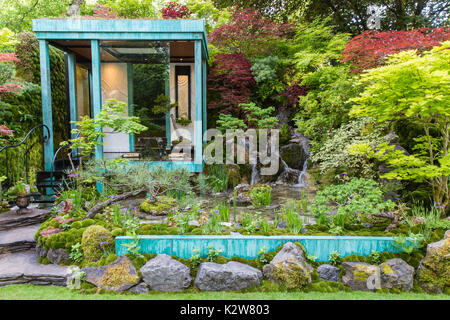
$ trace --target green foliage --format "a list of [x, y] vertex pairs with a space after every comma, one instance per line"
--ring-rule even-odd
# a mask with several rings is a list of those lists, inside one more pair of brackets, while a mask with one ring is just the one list
[[286, 203], [280, 210], [281, 210], [281, 220], [286, 222], [286, 229], [291, 232], [295, 234], [300, 234], [302, 233], [303, 223], [303, 218], [300, 214], [301, 209], [298, 203], [291, 201], [290, 203]]
[[221, 250], [216, 249], [211, 245], [207, 247], [208, 249], [207, 256], [207, 260], [211, 262], [214, 262], [222, 252]]
[[266, 185], [255, 185], [250, 188], [249, 195], [253, 206], [257, 207], [258, 206], [265, 206], [270, 205], [272, 201], [271, 197], [271, 193], [272, 189], [270, 186]]
[[420, 55], [415, 51], [405, 51], [390, 56], [385, 66], [370, 70], [361, 76], [360, 84], [365, 86], [364, 92], [352, 100], [356, 104], [350, 113], [357, 117], [366, 116], [374, 117], [381, 122], [408, 119], [415, 123], [423, 129], [423, 134], [415, 138], [416, 145], [409, 156], [385, 143], [378, 146], [376, 150], [365, 144], [354, 145], [353, 153], [365, 154], [386, 162], [393, 170], [383, 175], [384, 178], [401, 180], [426, 181], [432, 186], [433, 197], [435, 202], [442, 204], [444, 212], [450, 204], [450, 193], [448, 176], [450, 175], [450, 138], [449, 133], [450, 121], [448, 103], [450, 99], [450, 90], [443, 84], [450, 82], [450, 50], [450, 42], [446, 41], [441, 47], [436, 47]]
[[379, 144], [384, 142], [382, 127], [376, 124], [373, 118], [362, 118], [350, 122], [332, 131], [322, 144], [315, 144], [311, 151], [311, 161], [318, 164], [321, 173], [323, 174], [334, 168], [336, 173], [341, 173], [345, 172], [352, 175], [369, 178], [376, 178], [378, 169], [373, 161], [366, 154], [359, 154], [349, 153], [348, 149], [352, 145], [358, 143], [364, 143], [374, 148]]
[[206, 176], [204, 181], [206, 190], [211, 190], [211, 189], [215, 192], [222, 192], [228, 190], [229, 180], [228, 172], [223, 165], [218, 164], [206, 165]]
[[234, 117], [233, 116], [229, 114], [225, 114], [221, 113], [220, 115], [219, 113], [219, 118], [216, 123], [217, 125], [217, 129], [224, 131], [227, 129], [236, 130], [241, 129], [245, 129], [246, 127], [245, 122], [241, 119]]
[[269, 56], [261, 58], [255, 59], [250, 70], [253, 74], [254, 78], [258, 85], [257, 91], [257, 95], [263, 100], [269, 97], [274, 96], [282, 92], [285, 88], [282, 79], [283, 77], [284, 65], [282, 65], [282, 61], [279, 57], [275, 56]]
[[56, 1], [48, 0], [41, 0], [37, 1], [27, 0], [21, 1], [4, 1], [0, 2], [0, 28], [7, 27], [15, 32], [32, 31], [32, 19], [37, 19], [43, 17], [58, 17], [66, 12], [69, 4], [71, 0], [60, 0]]
[[122, 244], [126, 249], [127, 254], [139, 258], [143, 258], [143, 256], [140, 252], [139, 238], [140, 238], [138, 234], [136, 233], [135, 233], [131, 236], [133, 236], [133, 241], [131, 242]]
[[306, 74], [311, 72], [315, 72], [331, 63], [335, 63], [340, 60], [342, 51], [350, 38], [350, 35], [345, 33], [335, 33], [334, 26], [330, 25], [330, 19], [318, 19], [308, 24], [298, 24], [295, 35], [292, 41], [285, 43], [288, 47], [289, 54], [291, 53], [293, 62], [296, 70], [299, 74]]
[[264, 246], [258, 251], [258, 259], [260, 263], [265, 264], [269, 262], [267, 256], [267, 248], [268, 247]]
[[403, 234], [401, 234], [398, 236], [393, 238], [394, 242], [393, 243], [394, 246], [400, 249], [400, 250], [409, 254], [417, 247], [422, 239], [422, 235], [418, 234], [411, 234], [411, 232], [409, 237], [408, 237]]
[[77, 263], [79, 263], [83, 261], [83, 254], [81, 244], [79, 242], [73, 245], [72, 244], [71, 250], [69, 256], [71, 260]]
[[345, 65], [329, 66], [331, 65], [325, 65], [312, 72], [303, 76], [301, 84], [308, 86], [308, 93], [304, 96], [299, 96], [299, 111], [294, 118], [299, 131], [306, 135], [313, 141], [313, 145], [320, 145], [324, 138], [327, 137], [331, 130], [339, 128], [340, 125], [349, 121], [348, 112], [352, 105], [349, 99], [355, 96], [358, 92], [356, 87], [354, 78], [349, 75], [349, 67]]
[[200, 250], [198, 249], [193, 249], [193, 252], [196, 253], [189, 258], [189, 259], [191, 267], [194, 268], [196, 267], [201, 263], [202, 259], [199, 253], [200, 253]]
[[275, 109], [274, 107], [262, 108], [258, 106], [255, 103], [252, 102], [244, 104], [240, 104], [238, 107], [245, 111], [246, 115], [247, 122], [250, 127], [260, 129], [268, 129], [273, 128], [278, 125], [278, 120], [276, 117], [272, 117], [271, 115]]
[[[228, 8], [220, 8], [215, 7], [213, 1], [209, 0], [187, 0], [186, 3], [187, 6], [191, 12], [193, 17], [197, 19], [205, 19], [205, 24], [206, 32], [209, 33], [214, 29], [219, 27], [228, 23], [231, 16], [231, 13]], [[210, 53], [210, 57], [212, 56]]]
[[381, 260], [381, 256], [380, 252], [376, 251], [372, 251], [370, 255], [369, 254], [369, 258], [371, 262], [371, 263], [379, 265], [379, 264], [383, 262]]
[[18, 41], [17, 40], [14, 33], [9, 28], [5, 27], [3, 27], [0, 31], [0, 52], [9, 52], [13, 51], [14, 46], [16, 45]]
[[342, 263], [343, 259], [340, 254], [336, 251], [332, 251], [329, 256], [329, 261], [331, 265], [336, 266], [340, 265]]
[[109, 231], [103, 227], [98, 225], [92, 225], [87, 228], [83, 233], [81, 241], [81, 246], [83, 251], [83, 255], [87, 261], [94, 262], [98, 261], [103, 255], [103, 247], [109, 247], [114, 246], [114, 239]]
[[171, 104], [170, 103], [170, 97], [165, 96], [164, 94], [159, 94], [154, 101], [154, 104], [152, 108], [152, 112], [155, 114], [164, 114], [168, 113], [171, 109], [177, 106], [177, 103]]
[[85, 116], [79, 121], [71, 121], [76, 124], [76, 128], [72, 130], [72, 134], [76, 137], [60, 144], [63, 145], [72, 144], [72, 148], [77, 148], [83, 156], [87, 157], [94, 152], [96, 146], [103, 145], [101, 140], [105, 135], [100, 128], [104, 127], [108, 127], [117, 132], [121, 132], [129, 134], [139, 133], [146, 130], [147, 128], [139, 123], [139, 118], [136, 117], [124, 116], [127, 107], [125, 103], [114, 99], [108, 99], [102, 107], [102, 109], [95, 119]]
[[441, 218], [441, 211], [435, 205], [430, 208], [426, 208], [422, 202], [414, 202], [409, 213], [411, 215], [404, 220], [407, 222], [410, 227], [414, 227], [415, 225], [414, 219], [423, 219], [422, 225], [424, 229], [446, 229], [444, 230], [450, 229], [450, 221]]
[[311, 208], [311, 212], [317, 216], [322, 214], [326, 214], [334, 209], [336, 210], [336, 215], [344, 215], [348, 219], [350, 223], [356, 221], [356, 217], [365, 214], [376, 214], [385, 211], [393, 210], [395, 206], [391, 200], [385, 201], [381, 190], [378, 184], [373, 180], [361, 178], [353, 178], [345, 184], [332, 185], [322, 190], [318, 191], [313, 201]]
[[101, 4], [110, 9], [120, 17], [133, 19], [142, 18], [157, 18], [160, 9], [162, 5], [163, 1], [143, 0], [100, 0], [96, 2]]

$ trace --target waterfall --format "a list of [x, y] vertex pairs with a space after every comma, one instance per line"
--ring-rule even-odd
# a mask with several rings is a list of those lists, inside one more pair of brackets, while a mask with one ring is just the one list
[[294, 185], [294, 187], [305, 188], [307, 183], [305, 179], [305, 175], [307, 170], [307, 166], [309, 155], [310, 157], [309, 150], [309, 141], [306, 139], [301, 139], [300, 143], [304, 151], [307, 156], [303, 164], [302, 170], [299, 175], [297, 184]]
[[251, 185], [258, 183], [259, 179], [259, 173], [257, 168], [257, 164], [251, 164], [252, 169], [251, 176]]

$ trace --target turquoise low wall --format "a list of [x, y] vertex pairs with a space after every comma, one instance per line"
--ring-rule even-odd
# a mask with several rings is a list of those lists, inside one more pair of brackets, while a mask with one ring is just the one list
[[[253, 259], [258, 257], [258, 251], [265, 246], [267, 252], [273, 251], [287, 242], [300, 242], [305, 248], [308, 254], [313, 254], [317, 257], [317, 261], [324, 262], [328, 261], [329, 256], [332, 251], [337, 251], [343, 256], [354, 254], [368, 256], [373, 251], [381, 252], [385, 251], [394, 253], [400, 250], [393, 245], [393, 237], [367, 237], [345, 236], [250, 236], [180, 235], [146, 235], [140, 237], [139, 244], [141, 253], [166, 254], [186, 259], [195, 254], [194, 249], [200, 249], [200, 256], [205, 256], [208, 251], [208, 246], [213, 246], [214, 248], [222, 251], [222, 255], [226, 257], [239, 257], [249, 259]], [[127, 253], [127, 248], [122, 244], [131, 243], [135, 240], [131, 237], [121, 236], [115, 238], [116, 250], [116, 254], [119, 256]]]

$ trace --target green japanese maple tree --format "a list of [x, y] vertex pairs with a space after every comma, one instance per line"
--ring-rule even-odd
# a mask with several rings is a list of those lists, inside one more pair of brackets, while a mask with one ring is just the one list
[[371, 116], [382, 122], [393, 122], [399, 119], [407, 119], [423, 129], [423, 134], [415, 138], [416, 144], [409, 156], [398, 150], [394, 150], [394, 146], [384, 143], [375, 148], [362, 144], [353, 145], [349, 150], [354, 153], [366, 153], [379, 160], [384, 161], [394, 169], [381, 177], [390, 179], [411, 180], [420, 182], [425, 181], [431, 185], [435, 206], [445, 212], [450, 208], [449, 178], [450, 172], [450, 156], [449, 152], [450, 142], [449, 128], [450, 122], [450, 41], [446, 41], [442, 45], [420, 55], [415, 50], [400, 52], [389, 57], [385, 66], [369, 70], [361, 76], [360, 83], [365, 86], [364, 91], [357, 97], [352, 100], [355, 104], [349, 114], [359, 117]]

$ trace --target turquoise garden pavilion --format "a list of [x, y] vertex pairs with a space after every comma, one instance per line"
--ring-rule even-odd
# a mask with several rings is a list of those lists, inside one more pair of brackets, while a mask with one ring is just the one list
[[[201, 172], [203, 168], [202, 152], [203, 136], [206, 129], [206, 76], [208, 53], [207, 37], [203, 20], [137, 20], [67, 19], [33, 19], [33, 29], [39, 41], [42, 94], [43, 123], [49, 127], [53, 137], [53, 129], [49, 52], [49, 46], [56, 47], [65, 52], [67, 105], [68, 120], [75, 121], [84, 116], [96, 117], [107, 99], [115, 99], [126, 103], [128, 115], [139, 116], [148, 130], [136, 136], [112, 131], [110, 128], [102, 128], [105, 135], [102, 147], [96, 149], [95, 158], [100, 159], [128, 158], [133, 161], [144, 161], [151, 165], [162, 165], [168, 168], [184, 168], [192, 172]], [[176, 103], [167, 114], [156, 114], [152, 109], [156, 99], [162, 95], [172, 103]], [[52, 138], [44, 143], [45, 171], [51, 170], [55, 149]], [[68, 130], [74, 125], [67, 124]]]

